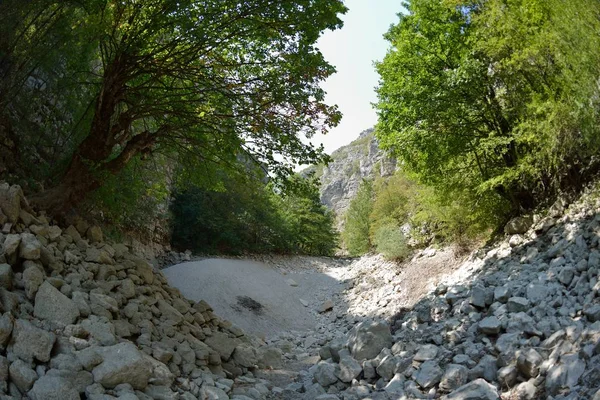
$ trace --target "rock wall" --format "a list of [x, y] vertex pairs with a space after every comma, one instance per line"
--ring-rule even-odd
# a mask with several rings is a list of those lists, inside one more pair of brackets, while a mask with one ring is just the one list
[[385, 154], [379, 147], [372, 128], [360, 133], [359, 138], [348, 145], [342, 147], [331, 154], [333, 161], [327, 166], [316, 169], [316, 174], [320, 175], [321, 187], [321, 201], [339, 217], [343, 216], [351, 201], [355, 196], [363, 179], [379, 176], [388, 176], [394, 173], [396, 166], [396, 161]]
[[0, 301], [2, 314], [0, 318], [0, 398], [4, 400], [29, 398], [34, 400], [71, 399], [107, 400], [112, 399], [228, 399], [228, 393], [241, 399], [247, 393], [267, 394], [266, 382], [248, 378], [253, 370], [279, 365], [281, 353], [216, 316], [206, 302], [193, 303], [182, 297], [178, 290], [169, 286], [163, 274], [125, 245], [105, 241], [99, 227], [81, 224], [64, 228], [51, 224], [45, 216], [32, 211], [18, 186], [0, 185], [0, 244]]

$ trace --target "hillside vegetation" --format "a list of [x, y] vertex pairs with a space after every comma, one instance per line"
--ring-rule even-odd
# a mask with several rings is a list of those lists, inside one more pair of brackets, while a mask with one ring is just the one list
[[597, 154], [600, 147], [600, 92], [598, 68], [600, 64], [600, 5], [599, 1], [523, 0], [462, 1], [458, 0], [412, 0], [406, 3], [406, 12], [385, 36], [392, 48], [376, 68], [381, 76], [376, 107], [380, 116], [375, 133], [382, 148], [398, 159], [400, 170], [392, 180], [364, 183], [346, 216], [345, 243], [351, 254], [360, 254], [373, 248], [377, 249], [393, 235], [401, 239], [400, 227], [413, 228], [410, 236], [426, 243], [435, 238], [463, 241], [486, 234], [500, 227], [512, 217], [550, 204], [561, 193], [579, 190], [598, 170]]

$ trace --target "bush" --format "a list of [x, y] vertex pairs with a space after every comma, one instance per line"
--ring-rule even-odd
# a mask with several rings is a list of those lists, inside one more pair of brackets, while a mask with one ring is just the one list
[[381, 254], [387, 259], [400, 261], [407, 257], [410, 251], [407, 242], [406, 238], [399, 227], [394, 222], [389, 222], [380, 226], [375, 233], [373, 241], [377, 252]]
[[344, 218], [344, 229], [342, 235], [345, 247], [351, 256], [359, 256], [368, 252], [371, 247], [370, 235], [371, 219], [371, 215], [373, 208], [373, 199], [374, 191], [372, 182], [364, 180], [359, 188], [356, 196], [351, 202]]

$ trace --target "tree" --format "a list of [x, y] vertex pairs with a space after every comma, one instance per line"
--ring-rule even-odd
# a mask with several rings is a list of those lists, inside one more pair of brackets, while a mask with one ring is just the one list
[[370, 218], [373, 208], [373, 201], [374, 191], [372, 182], [367, 180], [363, 180], [355, 197], [351, 202], [344, 218], [344, 228], [342, 236], [345, 245], [350, 255], [355, 256], [361, 255], [367, 253], [371, 248], [370, 234], [371, 222]]
[[581, 183], [581, 172], [592, 159], [592, 153], [598, 149], [598, 128], [599, 117], [597, 76], [599, 23], [597, 1], [523, 0], [412, 0], [405, 5], [408, 11], [386, 35], [393, 47], [377, 67], [380, 76], [377, 135], [383, 147], [392, 151], [421, 182], [434, 186], [442, 195], [465, 194], [472, 204], [500, 204], [500, 199], [509, 204], [513, 213], [531, 209], [564, 185]]
[[[241, 2], [217, 0], [160, 0], [136, 1], [87, 0], [67, 4], [85, 15], [79, 26], [70, 33], [84, 38], [76, 43], [92, 43], [96, 51], [96, 59], [75, 66], [86, 71], [85, 87], [94, 95], [89, 121], [77, 128], [85, 133], [68, 159], [68, 164], [54, 188], [43, 193], [36, 201], [54, 210], [70, 207], [101, 186], [108, 175], [118, 173], [135, 157], [160, 152], [180, 157], [187, 156], [194, 167], [215, 164], [234, 164], [237, 156], [243, 153], [266, 165], [274, 172], [285, 175], [291, 173], [291, 164], [316, 162], [324, 158], [323, 150], [301, 142], [301, 136], [309, 137], [336, 124], [340, 116], [336, 109], [323, 103], [324, 94], [317, 84], [335, 71], [314, 45], [322, 30], [339, 28], [342, 23], [338, 15], [346, 10], [340, 0], [254, 0]], [[35, 0], [24, 5], [28, 14], [40, 12], [42, 7], [64, 3]], [[20, 18], [19, 25], [29, 25], [29, 18]]]

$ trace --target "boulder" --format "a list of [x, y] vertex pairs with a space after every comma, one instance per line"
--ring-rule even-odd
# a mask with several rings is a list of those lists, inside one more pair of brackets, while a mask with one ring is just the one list
[[112, 389], [120, 384], [128, 383], [134, 388], [138, 390], [143, 390], [147, 385], [152, 372], [151, 365], [144, 356], [132, 342], [124, 342], [108, 347], [98, 348], [97, 352], [101, 355], [103, 361], [92, 370], [94, 382], [99, 383], [106, 388]]
[[77, 305], [70, 299], [49, 283], [46, 281], [41, 286], [36, 295], [35, 300], [34, 315], [38, 318], [53, 322], [59, 325], [64, 326], [74, 323], [80, 315]]
[[77, 389], [75, 389], [69, 379], [60, 376], [46, 375], [37, 380], [28, 394], [31, 400], [80, 400], [80, 395]]
[[419, 370], [416, 375], [415, 380], [423, 389], [428, 389], [434, 386], [439, 383], [443, 375], [443, 371], [437, 363], [433, 361], [426, 361], [421, 365]]
[[50, 354], [56, 340], [56, 336], [52, 333], [38, 328], [27, 321], [22, 319], [16, 319], [13, 331], [13, 339], [12, 350], [16, 356], [25, 361], [29, 362], [35, 359], [41, 362], [48, 362], [50, 359]]
[[504, 231], [507, 235], [520, 234], [526, 233], [533, 223], [533, 219], [532, 216], [520, 216], [522, 217], [517, 217], [510, 220], [504, 227]]
[[29, 260], [36, 260], [40, 259], [42, 245], [36, 237], [36, 236], [30, 233], [22, 233], [19, 248], [19, 256], [24, 259]]
[[208, 337], [204, 340], [205, 344], [207, 345], [218, 353], [223, 361], [226, 361], [230, 359], [235, 349], [241, 342], [238, 338], [231, 338], [227, 335], [221, 332], [214, 332], [212, 336]]
[[353, 357], [357, 360], [361, 361], [365, 359], [370, 359], [374, 358], [380, 353], [383, 348], [390, 348], [393, 343], [389, 325], [384, 322], [369, 322], [365, 321], [354, 326], [348, 335], [348, 347]]
[[315, 369], [314, 376], [315, 380], [323, 387], [327, 387], [336, 383], [338, 380], [336, 373], [336, 365], [331, 363], [326, 362], [322, 362], [318, 363]]
[[34, 370], [28, 364], [18, 358], [17, 360], [10, 365], [9, 371], [9, 375], [11, 382], [15, 384], [22, 393], [26, 392], [32, 387], [34, 383], [38, 378], [38, 376]]
[[339, 370], [336, 371], [337, 377], [343, 382], [349, 383], [354, 379], [362, 372], [362, 368], [360, 364], [353, 358], [348, 355], [340, 358], [339, 366]]

